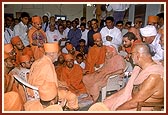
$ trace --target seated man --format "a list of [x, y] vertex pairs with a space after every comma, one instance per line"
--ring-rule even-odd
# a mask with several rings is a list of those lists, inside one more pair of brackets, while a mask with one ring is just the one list
[[[21, 55], [19, 58], [20, 65], [16, 67], [12, 70], [11, 70], [9, 74], [12, 75], [17, 75], [18, 77], [19, 73], [21, 75], [24, 75], [22, 76], [25, 81], [27, 81], [27, 78], [31, 67], [32, 63], [30, 59], [29, 55]], [[11, 81], [13, 86], [17, 86], [17, 90], [20, 95], [22, 100], [24, 101], [22, 102], [26, 102], [27, 101], [25, 93], [23, 88], [21, 84], [20, 86], [20, 83], [13, 79], [15, 78], [11, 77], [10, 81], [10, 83]]]
[[62, 49], [62, 52], [65, 54], [71, 54], [75, 60], [77, 53], [78, 55], [79, 51], [76, 51], [75, 47], [71, 44], [73, 43], [67, 42], [65, 48], [65, 49], [63, 47], [64, 51], [66, 49], [67, 51], [67, 53], [64, 53]]
[[141, 41], [137, 39], [134, 33], [132, 32], [127, 32], [123, 37], [123, 46], [120, 47], [124, 47], [122, 49], [122, 51], [120, 51], [121, 56], [124, 51], [125, 53], [126, 51], [127, 55], [123, 57], [128, 61], [131, 61], [130, 58], [131, 49], [134, 45], [136, 43], [141, 43]]
[[85, 46], [86, 41], [84, 39], [80, 39], [79, 41], [79, 45], [76, 47], [76, 51], [78, 51], [84, 55], [86, 57], [88, 53], [88, 48], [86, 44]]
[[85, 69], [85, 64], [84, 55], [80, 53], [79, 54], [78, 53], [74, 62], [74, 64], [76, 64], [81, 65], [79, 66], [83, 69]]
[[149, 25], [145, 26], [146, 27], [140, 29], [140, 32], [142, 36], [143, 40], [143, 42], [147, 43], [149, 45], [151, 54], [152, 54], [152, 59], [158, 61], [159, 61], [163, 60], [164, 56], [163, 53], [164, 55], [163, 51], [164, 52], [159, 43], [161, 35], [158, 33], [155, 27], [151, 25]]
[[[83, 82], [84, 82], [86, 88], [89, 95], [87, 98], [84, 99], [91, 99], [95, 102], [96, 102], [99, 96], [100, 91], [102, 87], [104, 87], [107, 83], [108, 77], [111, 77], [108, 75], [111, 75], [122, 74], [124, 69], [125, 69], [125, 62], [123, 57], [116, 53], [118, 52], [116, 51], [115, 47], [110, 46], [106, 46], [106, 56], [104, 65], [98, 70], [93, 73], [85, 75], [83, 78]], [[90, 98], [89, 97], [90, 95]]]
[[31, 48], [29, 47], [25, 47], [20, 37], [18, 36], [16, 36], [11, 39], [11, 43], [13, 46], [16, 52], [16, 64], [19, 65], [20, 64], [19, 61], [19, 57], [26, 54], [26, 52], [32, 52]]
[[81, 67], [79, 65], [75, 64], [74, 65], [74, 60], [72, 56], [73, 55], [68, 54], [65, 56], [65, 60], [66, 66], [65, 65], [62, 69], [60, 81], [62, 82], [66, 82], [67, 85], [69, 90], [74, 93], [78, 96], [82, 95], [80, 94], [84, 94], [86, 93], [86, 89], [82, 81], [83, 76], [83, 72]]
[[105, 45], [103, 45], [103, 40], [102, 42], [101, 34], [99, 33], [95, 33], [94, 35], [93, 33], [94, 45], [94, 46], [90, 48], [88, 53], [86, 61], [86, 65], [85, 69], [87, 72], [88, 73], [94, 73], [95, 71], [96, 70], [102, 67], [105, 61], [105, 57], [106, 49]]
[[[137, 44], [133, 47], [131, 51], [133, 62], [136, 66], [135, 66], [130, 79], [127, 84], [126, 87], [114, 94], [108, 97], [104, 100], [104, 104], [111, 110], [132, 110], [130, 109], [136, 110], [136, 109], [138, 102], [163, 102], [164, 98], [164, 79], [163, 81], [164, 73], [164, 69], [162, 65], [154, 62], [152, 59], [149, 49], [149, 47], [145, 44], [140, 43], [142, 44]], [[146, 108], [149, 110], [152, 110], [151, 106], [150, 108]], [[141, 109], [144, 110], [144, 108]]]

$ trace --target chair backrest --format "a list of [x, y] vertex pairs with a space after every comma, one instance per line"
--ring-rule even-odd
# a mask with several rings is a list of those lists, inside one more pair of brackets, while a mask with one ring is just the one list
[[[39, 99], [39, 97], [38, 88], [34, 86], [33, 86], [27, 82], [27, 73], [30, 71], [28, 69], [24, 69], [22, 70], [17, 74], [19, 75], [15, 75], [14, 73], [13, 77], [20, 83], [21, 83], [24, 89], [26, 97], [27, 100], [38, 99]], [[33, 98], [29, 96], [27, 92], [27, 88], [32, 89], [34, 94]]]
[[27, 73], [31, 72], [30, 71], [29, 69], [21, 68], [22, 69], [18, 72], [18, 76], [23, 79], [27, 82]]

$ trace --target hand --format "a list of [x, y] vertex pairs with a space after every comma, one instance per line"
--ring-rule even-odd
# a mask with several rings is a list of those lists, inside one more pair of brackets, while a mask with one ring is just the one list
[[106, 36], [106, 40], [108, 41], [112, 41], [113, 38], [110, 36]]

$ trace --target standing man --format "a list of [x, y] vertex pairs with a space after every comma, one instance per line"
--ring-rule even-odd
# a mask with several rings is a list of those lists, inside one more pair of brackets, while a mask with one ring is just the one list
[[91, 22], [91, 30], [89, 30], [87, 35], [88, 47], [92, 47], [94, 44], [93, 34], [99, 32], [100, 32], [101, 28], [99, 28], [98, 24], [98, 20], [96, 19], [92, 19]]
[[148, 16], [148, 18], [147, 25], [151, 25], [155, 26], [158, 31], [158, 25], [159, 17], [158, 16], [150, 15], [152, 16]]
[[78, 28], [77, 27], [77, 23], [74, 19], [74, 21], [72, 21], [72, 26], [73, 28], [69, 30], [68, 34], [67, 38], [68, 36], [68, 40], [70, 40], [70, 41], [75, 48], [76, 48], [78, 44], [80, 39], [81, 39], [82, 34], [80, 29]]
[[157, 13], [158, 19], [158, 23], [159, 29], [163, 29], [164, 27], [164, 13], [163, 12], [158, 14]]
[[41, 17], [39, 16], [33, 16], [32, 19], [32, 27], [29, 31], [28, 34], [30, 45], [32, 49], [34, 56], [35, 60], [39, 59], [40, 58], [44, 55], [44, 51], [43, 44], [47, 42], [47, 38], [45, 32], [43, 31], [41, 26], [42, 22]]
[[102, 28], [100, 32], [102, 36], [103, 44], [107, 44], [107, 42], [110, 42], [110, 45], [113, 45], [117, 50], [118, 48], [122, 43], [122, 34], [120, 30], [114, 26], [114, 18], [109, 16], [109, 17], [106, 18], [106, 26]]
[[124, 21], [122, 20], [124, 20], [124, 16], [126, 12], [130, 5], [128, 4], [111, 4], [107, 5], [107, 11], [110, 12], [108, 11], [113, 11], [113, 15], [115, 22], [114, 20], [115, 23], [120, 20]]
[[27, 12], [23, 12], [21, 15], [21, 20], [19, 24], [15, 25], [14, 30], [14, 36], [19, 36], [21, 39], [24, 45], [24, 46], [28, 46], [29, 44], [28, 35], [27, 37], [28, 31], [28, 26], [27, 25], [30, 17], [28, 13]]

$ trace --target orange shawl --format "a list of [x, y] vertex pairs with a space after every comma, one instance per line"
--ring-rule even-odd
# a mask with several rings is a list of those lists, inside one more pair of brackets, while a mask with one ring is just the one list
[[85, 69], [89, 71], [89, 73], [93, 73], [95, 71], [94, 68], [95, 64], [99, 65], [104, 63], [105, 62], [105, 58], [106, 48], [105, 46], [99, 47], [98, 48], [95, 44], [94, 46], [90, 48], [88, 53], [86, 61], [86, 65]]
[[81, 67], [79, 65], [75, 64], [74, 65], [72, 69], [71, 67], [71, 69], [66, 66], [62, 68], [61, 76], [60, 81], [64, 81], [66, 82], [69, 89], [69, 90], [77, 95], [80, 95], [80, 93], [86, 93], [86, 90], [84, 85], [82, 81], [83, 76], [83, 72]]

